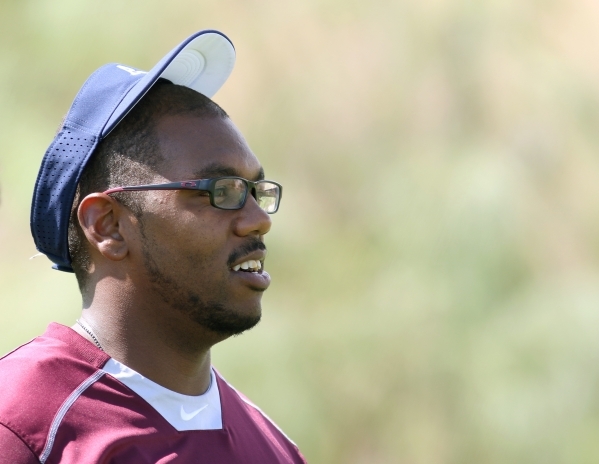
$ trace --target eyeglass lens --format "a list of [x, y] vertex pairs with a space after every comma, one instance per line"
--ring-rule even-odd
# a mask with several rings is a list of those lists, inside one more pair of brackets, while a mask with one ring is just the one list
[[256, 193], [256, 197], [258, 203], [261, 208], [268, 213], [271, 213], [276, 211], [278, 207], [278, 203], [280, 194], [278, 185], [268, 182], [261, 182], [257, 184]]
[[246, 194], [247, 188], [246, 184], [241, 179], [229, 178], [224, 178], [218, 180], [214, 185], [213, 201], [216, 206], [225, 209], [237, 209], [244, 202]]
[[[213, 201], [216, 206], [225, 209], [237, 209], [244, 203], [247, 193], [247, 185], [242, 179], [232, 178], [224, 178], [218, 180], [214, 185]], [[270, 213], [275, 212], [278, 206], [279, 192], [279, 187], [275, 184], [268, 182], [258, 182], [256, 186], [256, 200], [258, 204], [265, 212]]]

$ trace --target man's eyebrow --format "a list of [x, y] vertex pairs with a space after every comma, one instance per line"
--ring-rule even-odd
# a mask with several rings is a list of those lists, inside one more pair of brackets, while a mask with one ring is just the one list
[[[217, 163], [213, 163], [193, 173], [194, 179], [201, 179], [218, 177], [225, 176], [232, 176], [243, 177], [236, 169], [230, 166], [225, 165]], [[250, 180], [264, 180], [264, 170], [261, 166], [258, 173], [253, 179], [247, 179]]]

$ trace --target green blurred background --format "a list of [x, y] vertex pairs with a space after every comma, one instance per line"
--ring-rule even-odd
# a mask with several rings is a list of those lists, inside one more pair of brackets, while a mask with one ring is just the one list
[[222, 29], [235, 43], [239, 59], [231, 78], [215, 98], [239, 125], [270, 176], [285, 185], [285, 197], [268, 238], [272, 286], [264, 298], [264, 321], [254, 330], [214, 348], [214, 363], [228, 379], [264, 409], [299, 445], [310, 463], [486, 463], [598, 463], [599, 454], [599, 6], [594, 0], [301, 0], [172, 0], [168, 1], [0, 0], [0, 349], [2, 353], [42, 332], [50, 320], [72, 325], [81, 305], [73, 276], [51, 271], [47, 258], [27, 259], [36, 252], [29, 231], [29, 203], [42, 155], [81, 84], [93, 70], [112, 60], [146, 70], [191, 32], [206, 28]]

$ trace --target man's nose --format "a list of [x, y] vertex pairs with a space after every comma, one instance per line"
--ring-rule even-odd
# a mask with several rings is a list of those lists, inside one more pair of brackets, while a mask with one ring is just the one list
[[255, 195], [248, 195], [246, 202], [242, 209], [234, 225], [236, 234], [240, 236], [257, 235], [259, 236], [268, 233], [271, 227], [272, 222], [269, 214], [264, 211], [258, 204], [254, 196]]

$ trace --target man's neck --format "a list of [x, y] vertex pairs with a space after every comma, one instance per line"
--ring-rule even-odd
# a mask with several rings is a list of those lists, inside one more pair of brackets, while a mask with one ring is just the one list
[[93, 333], [94, 338], [79, 323], [72, 326], [74, 330], [93, 343], [95, 337], [103, 350], [113, 358], [151, 380], [173, 391], [188, 395], [201, 395], [210, 387], [210, 348], [221, 339], [188, 319], [186, 315], [176, 310], [168, 312], [158, 310], [155, 304], [145, 308], [140, 305], [127, 305], [128, 307], [120, 307], [109, 299], [101, 299], [97, 293], [94, 304], [84, 309], [81, 318], [82, 323]]

